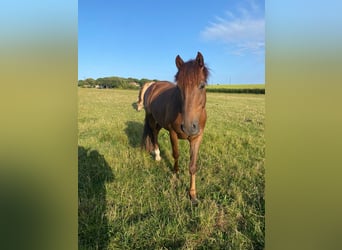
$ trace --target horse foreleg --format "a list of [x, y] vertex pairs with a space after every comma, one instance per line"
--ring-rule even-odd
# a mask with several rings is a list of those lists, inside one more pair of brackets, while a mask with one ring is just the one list
[[172, 149], [174, 161], [174, 172], [177, 173], [179, 169], [178, 164], [179, 155], [178, 144], [178, 137], [176, 132], [171, 130], [170, 133], [170, 138], [172, 146]]
[[196, 185], [195, 178], [196, 180], [197, 162], [198, 154], [200, 143], [201, 143], [202, 135], [200, 135], [194, 139], [190, 140], [190, 163], [189, 167], [190, 179], [190, 188], [189, 193], [191, 200], [194, 205], [198, 203], [196, 196]]

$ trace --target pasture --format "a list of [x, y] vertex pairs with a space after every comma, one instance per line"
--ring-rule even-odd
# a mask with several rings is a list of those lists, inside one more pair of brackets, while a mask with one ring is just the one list
[[190, 176], [188, 171], [189, 159], [189, 146], [187, 141], [181, 140], [179, 146], [180, 151], [179, 166], [180, 170], [177, 175], [173, 173], [173, 160], [169, 136], [167, 130], [160, 130], [159, 141], [162, 160], [157, 163], [151, 156], [140, 149], [144, 117], [144, 111], [138, 112], [133, 108], [139, 90], [124, 90], [112, 89], [108, 90], [79, 88], [78, 139], [78, 154], [79, 249], [263, 249], [265, 225], [264, 183], [265, 145], [264, 131], [265, 109], [265, 95], [248, 94], [207, 93], [207, 109], [208, 119], [199, 153], [196, 184], [199, 202], [198, 206], [192, 206], [188, 194]]

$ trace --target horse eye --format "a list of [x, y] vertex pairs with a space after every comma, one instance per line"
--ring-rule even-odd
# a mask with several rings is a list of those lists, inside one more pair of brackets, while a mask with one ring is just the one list
[[199, 89], [203, 89], [205, 87], [205, 83], [201, 83], [199, 86]]

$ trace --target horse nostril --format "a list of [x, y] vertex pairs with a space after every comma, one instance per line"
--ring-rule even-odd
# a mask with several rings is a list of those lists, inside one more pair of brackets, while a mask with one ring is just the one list
[[191, 130], [192, 134], [197, 134], [199, 132], [198, 128], [198, 124], [199, 123], [195, 122], [193, 123], [192, 124], [192, 130], [191, 128], [192, 132]]
[[184, 133], [184, 124], [181, 124], [181, 129]]

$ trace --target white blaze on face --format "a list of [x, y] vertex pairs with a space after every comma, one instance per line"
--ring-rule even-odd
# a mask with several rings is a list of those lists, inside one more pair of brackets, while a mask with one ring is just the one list
[[159, 148], [158, 148], [154, 150], [155, 155], [155, 159], [156, 161], [160, 161], [161, 159], [160, 155], [160, 151]]

